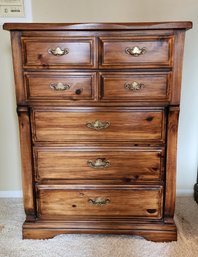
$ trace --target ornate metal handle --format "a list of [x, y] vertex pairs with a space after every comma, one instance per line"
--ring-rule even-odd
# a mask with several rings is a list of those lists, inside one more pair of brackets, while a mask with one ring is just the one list
[[95, 120], [97, 121], [87, 123], [86, 125], [87, 127], [92, 129], [99, 130], [107, 128], [110, 126], [110, 122], [106, 121]]
[[55, 49], [50, 48], [49, 50], [48, 48], [48, 53], [53, 55], [56, 56], [61, 56], [65, 55], [69, 53], [69, 49], [68, 48], [62, 49], [60, 47], [56, 47]]
[[157, 212], [157, 209], [147, 209], [147, 212], [151, 214], [155, 214], [153, 213]]
[[110, 199], [106, 199], [101, 197], [97, 197], [94, 199], [88, 199], [88, 201], [90, 204], [97, 205], [105, 205], [109, 203], [110, 203]]
[[136, 91], [141, 89], [145, 86], [144, 85], [143, 83], [139, 83], [135, 81], [131, 83], [125, 83], [124, 87], [129, 90]]
[[104, 158], [99, 158], [94, 161], [90, 160], [87, 161], [87, 165], [92, 168], [96, 169], [100, 169], [109, 167], [110, 166], [110, 162]]
[[50, 88], [56, 91], [62, 91], [69, 90], [70, 89], [70, 85], [61, 83], [62, 82], [57, 82], [59, 83], [51, 83], [49, 86]]
[[134, 48], [129, 48], [129, 47], [125, 49], [125, 51], [126, 53], [135, 57], [137, 57], [144, 54], [145, 52], [146, 54], [146, 48], [145, 47], [141, 48], [137, 46], [132, 47]]

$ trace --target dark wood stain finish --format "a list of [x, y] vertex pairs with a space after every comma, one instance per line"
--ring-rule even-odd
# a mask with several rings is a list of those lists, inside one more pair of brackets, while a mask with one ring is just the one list
[[176, 153], [181, 81], [185, 31], [193, 26], [191, 22], [154, 22], [152, 23], [98, 23], [38, 24], [10, 23], [4, 24], [4, 29], [11, 31], [11, 37], [21, 146], [24, 205], [26, 217], [23, 227], [23, 238], [44, 239], [63, 233], [86, 233], [127, 234], [137, 235], [156, 242], [177, 240], [177, 231], [174, 221], [176, 170]]

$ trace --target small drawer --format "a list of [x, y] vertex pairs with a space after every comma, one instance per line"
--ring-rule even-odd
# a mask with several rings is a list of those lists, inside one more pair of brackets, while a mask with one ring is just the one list
[[159, 36], [157, 37], [151, 36], [147, 37], [142, 36], [138, 37], [100, 37], [100, 68], [131, 68], [146, 67], [151, 68], [164, 67], [168, 67], [172, 66], [172, 55], [173, 41], [173, 37], [169, 36], [170, 37]]
[[95, 37], [76, 38], [78, 37], [59, 37], [47, 38], [43, 37], [39, 38], [22, 38], [23, 55], [23, 59], [24, 67], [29, 67], [34, 66], [42, 68], [54, 68], [58, 67], [71, 68], [92, 68], [96, 67], [96, 61], [95, 57], [96, 53], [95, 46]]
[[68, 100], [87, 99], [93, 99], [96, 85], [96, 73], [70, 73], [66, 72], [62, 73], [47, 73], [41, 72], [36, 73], [32, 72], [33, 73], [25, 73], [26, 91], [26, 96], [28, 100], [57, 100], [64, 99]]
[[69, 149], [65, 148], [58, 148], [34, 147], [34, 165], [36, 173], [36, 180], [39, 181], [55, 179], [56, 180], [110, 180], [119, 180], [126, 183], [153, 181], [158, 181], [162, 180], [164, 160], [164, 150], [157, 148], [142, 148], [136, 147], [131, 149], [123, 148], [118, 149], [114, 148], [105, 149], [101, 148], [94, 149], [78, 148]]
[[171, 77], [171, 73], [142, 73], [144, 72], [136, 73], [123, 73], [117, 72], [119, 73], [100, 73], [101, 89], [100, 95], [101, 99], [106, 100], [116, 100], [145, 101], [170, 101], [170, 91]]
[[150, 109], [138, 108], [139, 109], [133, 108], [98, 108], [77, 108], [73, 109], [68, 108], [44, 109], [35, 108], [32, 112], [32, 133], [34, 142], [64, 143], [69, 142], [75, 143], [84, 142], [117, 142], [121, 141], [128, 142], [148, 142], [152, 141], [159, 142], [164, 142], [165, 119], [164, 110], [163, 108]]
[[112, 187], [108, 186], [93, 186], [75, 186], [75, 188], [63, 185], [37, 185], [37, 199], [38, 217], [41, 219], [63, 219], [69, 216], [75, 217], [78, 216], [86, 216], [93, 217], [95, 216], [105, 218], [117, 218], [128, 217], [150, 219], [160, 219], [162, 216], [163, 194], [163, 186], [154, 186], [150, 187], [138, 186], [125, 187], [117, 186]]

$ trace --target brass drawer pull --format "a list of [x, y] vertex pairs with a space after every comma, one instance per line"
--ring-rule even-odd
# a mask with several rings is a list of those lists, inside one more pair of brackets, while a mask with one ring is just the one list
[[143, 89], [144, 85], [143, 83], [139, 83], [135, 81], [131, 83], [125, 83], [124, 87], [129, 90], [136, 91], [142, 89]]
[[110, 203], [110, 199], [106, 199], [101, 197], [97, 197], [94, 199], [88, 199], [88, 201], [90, 204], [97, 205], [101, 205], [99, 206], [104, 205], [105, 205], [109, 203]]
[[86, 125], [87, 127], [92, 129], [99, 130], [107, 128], [110, 126], [110, 122], [106, 121], [95, 120], [97, 121], [87, 123]]
[[56, 56], [61, 56], [65, 55], [69, 53], [69, 49], [68, 48], [62, 49], [60, 47], [56, 47], [55, 49], [50, 48], [49, 50], [48, 48], [48, 53], [53, 55]]
[[125, 52], [129, 55], [131, 55], [135, 57], [139, 57], [139, 56], [144, 54], [145, 52], [146, 54], [146, 48], [145, 47], [141, 48], [137, 46], [135, 46], [132, 48], [127, 47], [125, 50]]
[[157, 209], [147, 209], [147, 212], [151, 214], [153, 214], [157, 212]]
[[100, 169], [109, 167], [110, 166], [110, 162], [104, 158], [99, 158], [94, 161], [90, 160], [87, 161], [87, 165], [92, 168], [96, 169]]
[[56, 91], [62, 91], [69, 90], [70, 89], [70, 85], [61, 83], [62, 82], [57, 82], [59, 83], [51, 83], [49, 86], [50, 88]]

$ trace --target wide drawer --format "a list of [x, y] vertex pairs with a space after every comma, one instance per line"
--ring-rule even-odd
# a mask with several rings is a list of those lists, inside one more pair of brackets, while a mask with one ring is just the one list
[[171, 73], [157, 73], [152, 72], [148, 73], [144, 72], [134, 73], [127, 73], [115, 72], [113, 73], [100, 73], [101, 88], [100, 95], [101, 99], [108, 100], [119, 100], [142, 101], [168, 101], [170, 97], [170, 87]]
[[165, 114], [163, 108], [149, 109], [140, 109], [128, 108], [124, 109], [114, 108], [81, 108], [77, 109], [63, 108], [55, 109], [33, 109], [31, 117], [32, 121], [32, 133], [34, 142], [40, 142], [61, 143], [70, 142], [74, 143], [85, 142], [112, 142], [125, 141], [127, 142], [148, 141], [164, 142], [165, 120]]
[[113, 180], [118, 179], [128, 183], [148, 181], [158, 181], [162, 180], [164, 160], [164, 150], [160, 148], [144, 148], [136, 147], [131, 149], [123, 148], [99, 148], [95, 149], [83, 148], [58, 148], [34, 147], [34, 166], [36, 173], [36, 177], [37, 181], [54, 179], [59, 180]]
[[86, 38], [78, 37], [57, 37], [49, 38], [51, 37], [31, 38], [22, 38], [23, 54], [23, 62], [25, 67], [34, 66], [40, 66], [44, 68], [46, 67], [49, 68], [55, 66], [62, 66], [68, 68], [73, 68], [77, 67], [86, 68], [91, 68], [95, 67], [96, 62], [95, 57], [95, 37], [84, 37]]
[[172, 37], [156, 36], [148, 36], [150, 37], [143, 36], [137, 37], [100, 37], [100, 67], [104, 68], [106, 67], [119, 68], [142, 67], [165, 67], [172, 66], [172, 57], [173, 39]]
[[162, 216], [163, 194], [163, 186], [142, 187], [144, 186], [123, 187], [119, 186], [115, 187], [92, 187], [78, 186], [74, 189], [70, 187], [62, 185], [39, 185], [37, 188], [37, 200], [38, 216], [42, 219], [63, 219], [69, 216], [91, 216], [96, 216], [102, 218], [106, 217], [113, 218], [129, 217], [151, 219], [160, 219]]
[[87, 99], [94, 99], [94, 93], [96, 85], [96, 73], [87, 73], [89, 72], [81, 73], [78, 72], [74, 73], [65, 72], [63, 73], [47, 73], [41, 72], [36, 73], [32, 72], [33, 73], [25, 73], [26, 89], [26, 98], [30, 100], [40, 100], [44, 99], [49, 100], [64, 99], [68, 100]]

